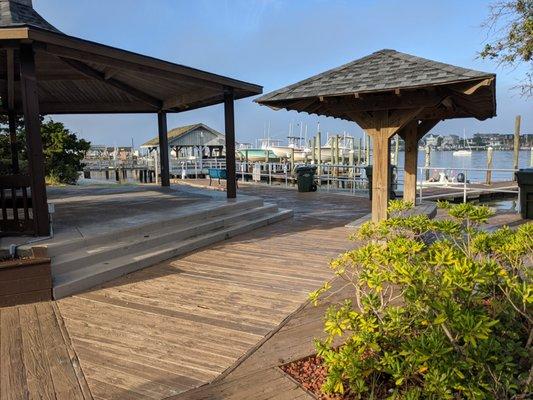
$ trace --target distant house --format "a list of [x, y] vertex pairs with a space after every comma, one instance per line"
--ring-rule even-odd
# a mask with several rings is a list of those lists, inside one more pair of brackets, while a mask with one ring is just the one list
[[134, 150], [131, 146], [118, 146], [95, 145], [91, 145], [89, 150], [84, 157], [88, 160], [93, 159], [110, 159], [124, 161], [132, 158], [137, 155]]
[[439, 144], [439, 140], [440, 136], [438, 135], [433, 134], [428, 134], [425, 138], [424, 137], [425, 141], [426, 146], [431, 146], [429, 147], [436, 148]]
[[455, 149], [460, 146], [460, 137], [457, 135], [452, 134], [450, 135], [444, 136], [441, 143], [441, 147], [444, 149], [449, 149], [447, 150]]
[[[202, 158], [213, 157], [218, 157], [222, 156], [225, 143], [225, 135], [202, 123], [178, 127], [173, 129], [168, 132], [168, 144], [171, 151], [171, 155], [177, 158], [202, 157]], [[141, 145], [141, 148], [145, 148], [151, 150], [159, 149], [159, 139], [158, 136]]]

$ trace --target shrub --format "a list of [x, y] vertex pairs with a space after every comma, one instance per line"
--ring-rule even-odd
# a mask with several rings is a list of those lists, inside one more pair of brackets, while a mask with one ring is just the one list
[[[425, 216], [405, 216], [410, 204], [394, 201], [388, 210], [394, 218], [378, 223], [365, 223], [353, 237], [363, 244], [331, 261], [331, 268], [353, 291], [353, 299], [330, 307], [325, 316], [325, 340], [316, 340], [316, 348], [329, 372], [323, 390], [328, 393], [348, 391], [358, 398], [372, 398], [379, 389], [391, 399], [496, 399], [523, 398], [531, 391], [531, 343], [533, 339], [533, 317], [531, 311], [533, 292], [531, 265], [533, 253], [533, 224], [524, 224], [514, 231], [506, 227], [493, 232], [485, 232], [479, 228], [492, 214], [489, 208], [470, 204], [451, 205], [442, 203], [451, 218], [432, 220]], [[332, 292], [331, 285], [327, 284], [309, 296], [316, 303]]]

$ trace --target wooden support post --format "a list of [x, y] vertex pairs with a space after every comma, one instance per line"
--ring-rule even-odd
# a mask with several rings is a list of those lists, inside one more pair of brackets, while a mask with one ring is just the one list
[[[522, 116], [518, 115], [515, 120], [514, 142], [513, 164], [513, 169], [518, 169], [519, 165], [519, 161], [520, 139], [520, 135], [521, 117]], [[512, 179], [516, 180], [516, 176], [513, 174], [514, 178]]]
[[319, 179], [318, 180], [318, 184], [321, 185], [322, 165], [322, 158], [321, 137], [321, 132], [317, 132], [316, 140], [317, 148], [317, 162], [318, 166], [317, 173]]
[[14, 111], [10, 111], [8, 114], [9, 131], [10, 137], [11, 154], [12, 166], [12, 170], [13, 174], [18, 174], [20, 170], [19, 163], [17, 138], [16, 115]]
[[390, 170], [389, 166], [390, 162], [390, 137], [379, 133], [372, 135], [373, 154], [372, 189], [372, 221], [378, 222], [387, 218], [387, 212], [389, 197], [389, 190]]
[[493, 158], [493, 148], [489, 146], [487, 149], [487, 163], [486, 180], [486, 184], [489, 185], [492, 183], [492, 178]]
[[234, 94], [232, 89], [228, 89], [224, 95], [225, 132], [226, 148], [226, 159], [227, 181], [227, 198], [230, 199], [236, 198], [236, 172], [235, 149], [235, 133], [234, 110]]
[[158, 114], [158, 128], [159, 138], [160, 160], [161, 182], [162, 187], [170, 187], [169, 155], [168, 139], [167, 130], [167, 117], [165, 112], [159, 110]]
[[31, 183], [33, 217], [36, 235], [45, 236], [49, 235], [49, 220], [47, 198], [45, 179], [45, 166], [40, 128], [39, 107], [37, 81], [35, 71], [35, 61], [33, 48], [31, 44], [22, 44], [20, 47], [20, 87], [21, 91], [28, 153], [28, 160]]
[[405, 129], [405, 135], [404, 139], [405, 143], [404, 174], [404, 190], [403, 199], [407, 202], [416, 203], [417, 166], [418, 156], [418, 141], [417, 122], [415, 121], [409, 124]]

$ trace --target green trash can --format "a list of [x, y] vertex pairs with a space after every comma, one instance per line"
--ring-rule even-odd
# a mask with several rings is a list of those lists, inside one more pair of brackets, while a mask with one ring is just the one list
[[520, 193], [519, 203], [520, 205], [521, 215], [523, 219], [533, 219], [533, 168], [529, 168], [525, 169], [521, 169], [514, 173], [519, 187]]
[[310, 165], [309, 166], [305, 166], [301, 166], [296, 168], [297, 179], [298, 191], [301, 192], [313, 192], [317, 190], [317, 186], [315, 183], [315, 174], [318, 167]]
[[[391, 200], [393, 200], [397, 197], [393, 189], [395, 189], [397, 184], [396, 183], [396, 174], [397, 168], [393, 165], [389, 165], [389, 195]], [[372, 200], [372, 177], [373, 165], [368, 165], [370, 166], [365, 167], [365, 171], [367, 178], [369, 182], [369, 199]]]

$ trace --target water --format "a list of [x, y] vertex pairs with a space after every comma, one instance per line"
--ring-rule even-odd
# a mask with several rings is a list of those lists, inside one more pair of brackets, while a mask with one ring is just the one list
[[[451, 169], [458, 168], [470, 168], [487, 169], [487, 151], [472, 151], [472, 156], [462, 157], [454, 157], [452, 151], [431, 151], [431, 167], [440, 168], [450, 168], [449, 175], [454, 176], [463, 171]], [[493, 169], [513, 169], [513, 151], [493, 151]], [[509, 181], [513, 179], [514, 173], [509, 171], [493, 171], [492, 176], [492, 181]], [[519, 168], [530, 168], [531, 150], [521, 150], [519, 154]], [[473, 182], [485, 182], [486, 171], [468, 171], [468, 179]], [[404, 153], [400, 151], [398, 156], [399, 160], [398, 166], [399, 178], [403, 180]], [[425, 164], [425, 150], [419, 150], [418, 157], [418, 166], [422, 168]], [[418, 178], [423, 179], [423, 173], [419, 169], [418, 174]], [[434, 175], [435, 171], [430, 171], [430, 176]]]

